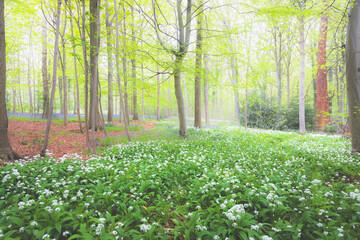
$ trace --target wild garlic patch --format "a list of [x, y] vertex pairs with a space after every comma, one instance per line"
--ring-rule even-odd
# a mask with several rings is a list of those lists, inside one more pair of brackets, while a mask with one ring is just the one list
[[351, 155], [348, 139], [314, 135], [301, 136], [293, 133], [257, 130], [243, 130], [235, 128], [222, 129], [200, 130], [190, 129], [190, 136], [185, 140], [136, 142], [110, 147], [102, 157], [93, 157], [85, 162], [74, 156], [70, 159], [40, 159], [16, 163], [0, 169], [0, 238], [43, 239], [155, 239], [206, 239], [354, 239], [360, 235], [360, 193], [359, 189], [360, 157]]

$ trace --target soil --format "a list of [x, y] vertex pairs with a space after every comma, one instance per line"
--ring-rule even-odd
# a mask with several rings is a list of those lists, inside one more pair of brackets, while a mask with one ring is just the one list
[[[9, 140], [12, 147], [15, 151], [23, 157], [27, 157], [31, 158], [34, 156], [39, 154], [43, 146], [46, 124], [46, 122], [28, 121], [15, 121], [9, 120], [8, 130]], [[71, 154], [79, 154], [83, 159], [87, 159], [89, 154], [90, 154], [86, 147], [86, 141], [85, 134], [81, 133], [77, 122], [71, 122], [65, 126], [62, 124], [52, 123], [49, 138], [48, 151], [53, 154], [52, 156], [57, 158]], [[155, 126], [154, 122], [131, 121], [131, 125], [142, 125], [144, 130], [149, 130]], [[112, 132], [107, 132], [107, 134], [112, 136], [121, 135], [125, 135], [125, 131], [114, 131]], [[104, 138], [105, 135], [103, 131], [95, 132], [96, 137], [100, 138]], [[113, 124], [118, 125], [122, 125], [124, 124], [114, 121]]]

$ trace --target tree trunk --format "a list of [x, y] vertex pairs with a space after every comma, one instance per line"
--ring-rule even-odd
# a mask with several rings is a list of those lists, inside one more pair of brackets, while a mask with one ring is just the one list
[[289, 109], [290, 106], [290, 73], [291, 57], [291, 52], [289, 52], [287, 58], [287, 63], [286, 67], [287, 75], [287, 105]]
[[30, 74], [31, 68], [30, 70], [31, 56], [31, 52], [32, 44], [31, 40], [32, 36], [32, 26], [30, 27], [29, 38], [28, 55], [28, 73], [27, 77], [28, 83], [29, 97], [30, 113], [32, 116], [34, 112], [33, 107], [32, 93], [31, 86], [31, 79]]
[[208, 125], [210, 124], [209, 119], [209, 107], [208, 90], [208, 84], [209, 70], [208, 61], [208, 57], [205, 53], [204, 58], [205, 69], [204, 84], [204, 99], [205, 121], [206, 125]]
[[79, 29], [80, 34], [81, 32], [82, 44], [83, 54], [85, 69], [85, 120], [85, 127], [86, 145], [88, 149], [88, 150], [92, 150], [89, 134], [88, 113], [89, 115], [88, 106], [89, 108], [88, 100], [89, 88], [88, 90], [89, 84], [89, 66], [87, 58], [86, 34], [85, 29], [85, 21], [86, 21], [85, 17], [86, 13], [85, 4], [85, 0], [82, 0], [82, 25], [81, 29]]
[[137, 109], [137, 95], [136, 78], [136, 60], [134, 59], [131, 60], [132, 66], [132, 71], [133, 89], [133, 120], [139, 120]]
[[199, 4], [200, 5], [199, 10], [200, 13], [197, 17], [197, 31], [196, 46], [195, 50], [196, 54], [195, 67], [195, 100], [194, 107], [195, 105], [194, 118], [194, 127], [197, 128], [202, 128], [201, 104], [201, 89], [202, 57], [203, 57], [202, 50], [202, 38], [203, 40], [202, 33], [202, 1], [200, 1]]
[[304, 22], [304, 15], [302, 15], [300, 19], [300, 76], [299, 97], [299, 129], [300, 133], [304, 133], [306, 131], [305, 122], [305, 51]]
[[273, 32], [275, 46], [274, 53], [275, 57], [276, 69], [276, 74], [278, 93], [278, 103], [279, 107], [281, 107], [282, 95], [282, 84], [281, 80], [282, 68], [282, 34], [278, 27], [274, 27], [274, 34]]
[[0, 160], [4, 161], [15, 160], [21, 158], [12, 148], [9, 142], [8, 135], [8, 121], [7, 114], [5, 97], [6, 93], [6, 53], [5, 30], [5, 26], [4, 5], [4, 1], [0, 1], [0, 137]]
[[106, 6], [107, 4], [106, 11], [106, 25], [107, 35], [106, 33], [107, 41], [107, 45], [108, 65], [108, 115], [107, 119], [109, 123], [113, 121], [113, 110], [114, 112], [113, 105], [113, 85], [112, 87], [113, 81], [113, 69], [112, 52], [112, 48], [113, 48], [111, 39], [112, 33], [112, 28], [111, 23], [109, 19], [108, 1], [106, 0]]
[[157, 68], [157, 121], [160, 121], [160, 74], [159, 65]]
[[63, 79], [62, 76], [59, 76], [58, 79], [59, 96], [60, 100], [60, 114], [63, 114], [64, 110], [63, 112], [63, 90], [62, 92], [63, 88], [63, 82], [62, 84]]
[[[179, 132], [180, 136], [186, 136], [187, 134], [186, 115], [184, 102], [181, 85], [181, 75], [182, 63], [183, 59], [179, 57], [177, 57], [175, 61], [174, 78], [174, 85], [175, 93], [177, 101], [178, 108], [179, 122]], [[186, 84], [185, 87], [185, 92], [186, 90]]]
[[356, 0], [352, 6], [349, 16], [347, 35], [346, 52], [346, 67], [348, 102], [349, 108], [349, 114], [351, 133], [352, 150], [355, 154], [360, 152], [360, 84], [360, 20], [360, 0]]
[[[329, 121], [329, 102], [327, 84], [326, 61], [326, 50], [327, 34], [328, 22], [327, 11], [325, 9], [324, 12], [321, 17], [320, 32], [319, 40], [318, 45], [317, 73], [316, 82], [316, 110], [317, 128], [320, 130], [324, 130], [325, 126]], [[324, 9], [328, 8], [327, 7], [326, 0], [323, 0], [324, 5]]]
[[144, 92], [145, 88], [144, 83], [144, 77], [143, 64], [141, 64], [142, 81], [143, 82], [142, 93], [142, 121], [145, 122], [145, 108], [144, 110], [145, 104], [144, 104], [145, 102], [145, 97]]
[[70, 18], [71, 32], [73, 41], [72, 43], [74, 59], [75, 81], [76, 79], [76, 110], [78, 118], [79, 124], [80, 132], [83, 133], [82, 126], [81, 116], [80, 109], [80, 98], [79, 87], [78, 76], [77, 67], [76, 50], [74, 36], [73, 26], [72, 15], [72, 11], [70, 5], [69, 8], [71, 17]]
[[63, 123], [65, 127], [67, 124], [67, 117], [68, 109], [67, 111], [68, 106], [67, 101], [68, 96], [67, 87], [66, 67], [66, 54], [65, 49], [66, 47], [65, 38], [66, 22], [66, 11], [63, 12], [65, 12], [64, 27], [64, 31], [62, 37], [62, 48], [63, 52], [62, 63], [62, 71], [63, 75], [62, 78], [64, 98], [63, 101]]
[[[340, 119], [341, 123], [345, 125], [346, 124], [344, 116], [345, 111], [344, 96], [345, 95], [344, 90], [344, 84], [345, 70], [343, 66], [344, 65], [346, 65], [346, 55], [345, 51], [341, 51], [341, 63], [339, 66], [339, 73], [341, 74], [339, 78], [339, 90], [338, 94], [339, 98], [338, 106], [340, 117]], [[345, 45], [344, 43], [343, 45]]]
[[42, 72], [43, 92], [43, 112], [42, 117], [43, 119], [47, 119], [49, 115], [49, 87], [47, 75], [47, 27], [47, 23], [44, 16], [43, 20], [42, 33]]
[[100, 33], [99, 31], [100, 15], [99, 10], [100, 4], [100, 0], [90, 0], [90, 87], [91, 85], [90, 92], [90, 112], [91, 130], [91, 134], [92, 150], [95, 155], [97, 153], [96, 148], [96, 143], [95, 132], [98, 126], [97, 121], [97, 115], [99, 110], [98, 105], [98, 66], [99, 44]]
[[60, 23], [60, 15], [62, 0], [58, 0], [57, 10], [56, 21], [56, 30], [55, 39], [54, 52], [53, 69], [53, 73], [52, 86], [50, 103], [49, 110], [50, 110], [45, 132], [44, 143], [43, 147], [41, 151], [41, 156], [45, 156], [45, 155], [48, 145], [49, 136], [52, 118], [53, 112], [53, 104], [55, 96], [56, 81], [57, 73], [58, 47], [59, 43]]
[[[128, 84], [127, 73], [127, 61], [126, 54], [127, 56], [126, 49], [127, 51], [126, 34], [126, 10], [124, 4], [123, 6], [123, 56], [122, 60], [123, 66], [123, 70], [124, 88], [124, 97], [125, 111], [123, 112], [124, 116], [124, 122], [126, 118], [127, 119], [129, 125], [129, 112], [128, 95], [127, 82]], [[125, 115], [127, 116], [125, 119]]]
[[168, 90], [168, 118], [172, 117], [171, 116], [171, 89], [169, 85]]
[[[118, 85], [120, 102], [120, 105], [122, 112], [125, 112], [125, 105], [124, 103], [122, 90], [120, 78], [120, 72], [119, 53], [119, 30], [118, 15], [116, 3], [117, 0], [114, 0], [115, 15], [116, 29], [116, 73]], [[128, 123], [127, 114], [124, 114], [124, 121], [125, 131], [128, 141], [131, 141], [131, 139], [128, 127]], [[121, 111], [120, 113], [120, 120], [121, 118]]]
[[133, 116], [133, 120], [139, 120], [137, 108], [137, 89], [136, 85], [137, 81], [136, 76], [136, 40], [135, 25], [134, 12], [134, 8], [135, 7], [131, 6], [132, 13], [132, 42], [133, 46], [132, 50], [133, 50], [131, 62], [132, 66], [132, 72], [133, 90], [133, 110], [132, 112]]

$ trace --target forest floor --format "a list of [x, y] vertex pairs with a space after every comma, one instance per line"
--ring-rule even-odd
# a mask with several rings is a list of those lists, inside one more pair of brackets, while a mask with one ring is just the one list
[[[34, 121], [23, 121], [9, 120], [8, 132], [10, 144], [14, 150], [22, 156], [31, 158], [36, 155], [39, 154], [43, 146], [46, 124], [46, 122]], [[81, 133], [80, 131], [78, 122], [70, 122], [65, 126], [62, 124], [53, 122], [50, 131], [48, 148], [49, 152], [53, 154], [52, 157], [60, 157], [71, 154], [78, 154], [84, 159], [88, 159], [89, 152], [86, 147], [86, 141], [85, 134]], [[142, 129], [147, 130], [151, 129], [155, 127], [155, 123], [150, 121], [145, 123], [141, 121], [131, 121], [130, 125], [134, 125], [142, 127]], [[125, 135], [125, 131], [111, 131], [111, 130], [106, 133], [111, 136]], [[104, 131], [100, 131], [95, 134], [97, 138], [104, 138]], [[120, 127], [124, 125], [124, 124], [114, 120], [113, 124]], [[135, 132], [131, 134], [138, 134]]]

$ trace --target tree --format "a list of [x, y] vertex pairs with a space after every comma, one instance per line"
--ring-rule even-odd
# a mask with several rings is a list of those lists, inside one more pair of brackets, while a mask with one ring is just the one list
[[43, 18], [42, 35], [42, 70], [43, 90], [43, 111], [42, 118], [46, 119], [49, 115], [49, 91], [47, 71], [47, 27], [45, 17]]
[[92, 150], [95, 155], [96, 153], [95, 132], [98, 126], [97, 121], [99, 115], [98, 110], [99, 112], [98, 105], [98, 84], [99, 86], [98, 77], [98, 57], [99, 53], [100, 33], [100, 14], [99, 10], [100, 4], [100, 0], [90, 0], [90, 87], [90, 118], [92, 143]]
[[118, 86], [120, 102], [120, 107], [121, 111], [119, 115], [121, 120], [121, 112], [123, 112], [124, 114], [124, 122], [125, 130], [128, 141], [131, 141], [131, 139], [128, 127], [129, 120], [128, 118], [129, 116], [125, 112], [125, 107], [122, 89], [120, 78], [120, 66], [119, 57], [120, 59], [119, 52], [119, 29], [118, 12], [117, 8], [116, 3], [117, 0], [114, 0], [115, 16], [116, 37], [116, 54], [115, 58], [116, 64], [116, 74]]
[[[176, 6], [174, 10], [176, 9], [177, 19], [177, 34], [175, 38], [177, 43], [177, 48], [169, 48], [160, 37], [160, 33], [159, 24], [157, 18], [155, 3], [155, 0], [152, 0], [152, 4], [155, 28], [156, 35], [159, 42], [164, 49], [168, 52], [173, 54], [175, 58], [173, 65], [174, 85], [175, 93], [177, 101], [178, 108], [179, 122], [179, 132], [180, 136], [187, 136], [186, 116], [183, 95], [181, 85], [181, 76], [183, 61], [186, 55], [189, 46], [190, 40], [192, 13], [192, 0], [187, 0], [187, 5], [184, 12], [183, 11], [181, 2], [183, 0], [176, 0]], [[183, 18], [183, 13], [186, 13], [186, 18], [185, 25]]]
[[112, 122], [113, 120], [113, 85], [113, 69], [112, 50], [113, 46], [112, 45], [112, 38], [111, 40], [112, 32], [112, 20], [110, 20], [109, 11], [109, 5], [108, 0], [106, 0], [106, 36], [107, 40], [108, 68], [108, 122]]
[[348, 25], [347, 35], [346, 50], [346, 65], [347, 87], [348, 101], [349, 109], [349, 114], [351, 133], [352, 150], [355, 154], [360, 152], [360, 80], [359, 82], [360, 76], [360, 0], [355, 0], [351, 8], [349, 16]]
[[201, 89], [202, 57], [203, 57], [202, 50], [202, 14], [202, 1], [199, 2], [200, 6], [198, 8], [199, 13], [197, 17], [197, 32], [196, 45], [195, 52], [196, 50], [195, 71], [195, 104], [194, 123], [194, 127], [199, 128], [203, 127], [202, 126], [201, 111]]
[[9, 142], [8, 135], [8, 121], [7, 114], [5, 97], [6, 91], [6, 54], [5, 31], [5, 26], [4, 5], [4, 1], [2, 0], [0, 3], [0, 137], [0, 160], [6, 161], [19, 159], [20, 157], [12, 148]]
[[[305, 30], [304, 15], [301, 13], [299, 21], [300, 23], [299, 30], [300, 28], [300, 39], [299, 43], [300, 47], [300, 76], [299, 97], [299, 130], [302, 134], [306, 131], [305, 122]], [[304, 6], [306, 2], [306, 0], [304, 1], [298, 1], [300, 13], [304, 10]]]
[[55, 41], [54, 50], [53, 69], [53, 73], [52, 86], [50, 103], [49, 110], [49, 115], [45, 131], [44, 144], [40, 154], [44, 157], [48, 146], [48, 142], [51, 124], [53, 112], [53, 104], [55, 96], [56, 81], [57, 73], [57, 69], [58, 49], [59, 42], [60, 28], [60, 16], [62, 0], [58, 0], [57, 10], [56, 15], [56, 26]]
[[327, 37], [328, 21], [327, 5], [326, 0], [323, 0], [324, 6], [324, 10], [321, 17], [320, 32], [319, 40], [318, 45], [318, 57], [317, 61], [318, 63], [316, 81], [316, 107], [317, 127], [319, 130], [323, 130], [329, 121], [329, 99], [327, 85], [326, 57], [326, 47]]

